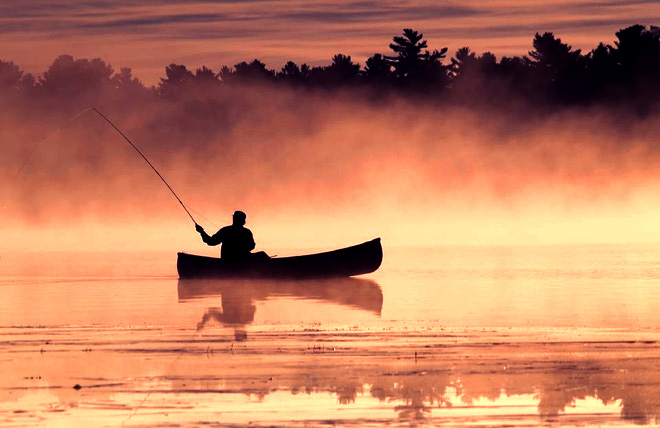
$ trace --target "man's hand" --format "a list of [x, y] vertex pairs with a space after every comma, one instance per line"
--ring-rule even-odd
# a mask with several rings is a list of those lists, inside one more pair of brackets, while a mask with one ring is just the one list
[[203, 227], [198, 224], [195, 224], [195, 230], [200, 233], [203, 233], [204, 231]]

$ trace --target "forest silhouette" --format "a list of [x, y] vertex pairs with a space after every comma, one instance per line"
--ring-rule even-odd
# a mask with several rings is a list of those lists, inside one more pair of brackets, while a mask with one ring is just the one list
[[616, 32], [614, 46], [602, 43], [586, 54], [572, 47], [550, 32], [535, 35], [528, 55], [498, 58], [490, 52], [479, 54], [466, 47], [459, 48], [451, 58], [447, 58], [447, 48], [429, 50], [427, 41], [419, 31], [404, 29], [402, 35], [394, 36], [389, 46], [390, 53], [374, 53], [362, 66], [352, 60], [351, 56], [340, 53], [333, 56], [331, 65], [313, 67], [289, 61], [278, 71], [269, 68], [258, 59], [237, 63], [233, 67], [223, 66], [217, 71], [204, 66], [193, 71], [183, 64], [170, 64], [165, 69], [165, 75], [157, 86], [147, 87], [126, 67], [117, 72], [101, 59], [75, 59], [69, 55], [59, 55], [40, 78], [25, 72], [11, 61], [0, 61], [0, 93], [5, 105], [15, 108], [34, 106], [35, 102], [44, 107], [72, 110], [109, 102], [132, 102], [149, 99], [160, 99], [175, 102], [192, 102], [212, 99], [228, 87], [266, 85], [299, 88], [308, 91], [361, 92], [369, 99], [381, 100], [389, 95], [408, 96], [419, 100], [485, 107], [508, 107], [514, 102], [535, 106], [538, 110], [575, 106], [601, 105], [633, 108], [637, 114], [646, 114], [656, 106], [660, 90], [660, 28], [655, 26], [633, 25]]

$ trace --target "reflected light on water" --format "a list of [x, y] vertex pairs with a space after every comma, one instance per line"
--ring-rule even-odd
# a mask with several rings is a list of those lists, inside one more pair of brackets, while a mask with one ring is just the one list
[[[645, 347], [641, 344], [605, 344], [557, 343], [550, 345], [506, 343], [498, 347], [497, 356], [490, 355], [487, 347], [473, 348], [470, 342], [455, 346], [446, 345], [444, 351], [420, 350], [419, 359], [406, 358], [401, 351], [380, 349], [389, 357], [375, 356], [373, 347], [357, 346], [350, 355], [350, 361], [331, 352], [311, 352], [303, 350], [303, 337], [288, 341], [298, 351], [281, 353], [274, 350], [284, 337], [257, 336], [257, 346], [236, 347], [232, 352], [163, 355], [158, 348], [147, 354], [120, 343], [118, 348], [95, 349], [96, 356], [87, 355], [64, 373], [58, 362], [72, 357], [78, 350], [60, 346], [60, 352], [71, 355], [44, 356], [18, 348], [29, 363], [22, 362], [21, 370], [42, 373], [41, 379], [18, 379], [18, 369], [0, 376], [2, 402], [0, 412], [15, 422], [34, 420], [91, 422], [100, 421], [115, 425], [130, 420], [132, 424], [221, 422], [226, 423], [311, 424], [325, 422], [359, 425], [368, 421], [378, 424], [401, 421], [456, 425], [525, 426], [555, 422], [565, 425], [619, 425], [623, 420], [640, 424], [657, 422], [660, 406], [657, 384], [659, 378], [657, 346]], [[625, 362], [614, 357], [618, 351], [633, 357]], [[337, 337], [348, 347], [354, 345], [345, 337]], [[101, 378], [89, 375], [102, 369], [105, 375]], [[94, 368], [84, 360], [99, 358]], [[70, 387], [73, 382], [82, 384], [80, 391]], [[213, 343], [206, 339], [195, 346]]]
[[[36, 408], [40, 411], [16, 419], [28, 420], [34, 416], [48, 417], [49, 423], [56, 424], [74, 420], [81, 423], [118, 425], [122, 423], [141, 424], [165, 424], [190, 423], [189, 412], [194, 408], [197, 423], [216, 420], [225, 423], [243, 423], [248, 420], [253, 423], [295, 424], [282, 409], [295, 409], [296, 419], [320, 423], [330, 421], [334, 423], [358, 425], [387, 420], [384, 416], [392, 410], [393, 403], [387, 403], [367, 393], [359, 393], [354, 402], [341, 404], [334, 393], [324, 392], [293, 394], [287, 391], [276, 391], [264, 397], [244, 394], [178, 394], [173, 404], [171, 394], [151, 393], [146, 404], [137, 402], [141, 397], [134, 394], [118, 393], [112, 396], [113, 405], [100, 403], [95, 405], [83, 403], [77, 407], [74, 415], [57, 401], [57, 397], [44, 390], [25, 397], [15, 404], [20, 408]], [[440, 424], [454, 424], [479, 418], [479, 424], [486, 426], [521, 426], [537, 420], [536, 400], [534, 395], [507, 396], [503, 394], [495, 400], [483, 399], [471, 405], [465, 405], [453, 391], [447, 398], [447, 404], [443, 406], [429, 406], [420, 411], [405, 404], [394, 406], [399, 412], [397, 419]], [[618, 402], [605, 404], [594, 398], [578, 399], [565, 413], [575, 425], [591, 420], [615, 422], [611, 416], [617, 416], [620, 410]], [[368, 391], [370, 385], [365, 385], [363, 390]], [[127, 418], [126, 414], [129, 409], [133, 410]]]

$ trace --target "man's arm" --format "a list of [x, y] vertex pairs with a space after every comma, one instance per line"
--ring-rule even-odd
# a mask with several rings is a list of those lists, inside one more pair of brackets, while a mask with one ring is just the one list
[[197, 232], [199, 232], [204, 243], [210, 246], [216, 246], [222, 242], [222, 229], [212, 236], [208, 235], [205, 231], [199, 224], [195, 226]]

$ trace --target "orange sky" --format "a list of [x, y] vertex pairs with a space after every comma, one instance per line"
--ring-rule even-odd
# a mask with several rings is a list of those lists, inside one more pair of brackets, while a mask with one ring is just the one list
[[232, 65], [242, 60], [259, 58], [272, 68], [279, 68], [287, 60], [315, 65], [329, 63], [332, 55], [342, 52], [361, 62], [373, 53], [387, 51], [391, 37], [407, 26], [425, 33], [431, 50], [448, 46], [451, 53], [465, 44], [480, 52], [488, 50], [498, 55], [523, 55], [530, 49], [534, 32], [552, 31], [576, 48], [591, 49], [600, 41], [612, 43], [616, 30], [634, 24], [652, 25], [660, 23], [660, 3], [652, 0], [582, 0], [575, 1], [497, 0], [436, 1], [353, 0], [338, 2], [328, 1], [270, 0], [225, 1], [167, 0], [163, 1], [97, 0], [83, 2], [62, 0], [22, 0], [21, 2], [0, 2], [0, 59], [13, 61], [29, 72], [41, 74], [57, 55], [66, 53], [79, 57], [101, 57], [117, 68], [124, 66], [131, 67], [136, 75], [148, 84], [157, 83], [168, 63], [183, 63], [192, 68], [205, 65], [217, 70], [221, 65]]

